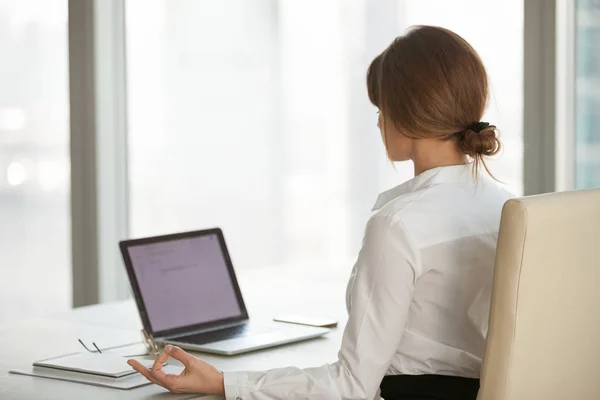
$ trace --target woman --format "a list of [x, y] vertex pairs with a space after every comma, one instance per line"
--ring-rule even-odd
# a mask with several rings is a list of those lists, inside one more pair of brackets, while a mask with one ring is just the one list
[[[383, 399], [476, 399], [487, 326], [496, 241], [502, 205], [510, 197], [483, 173], [486, 168], [484, 157], [496, 154], [501, 149], [495, 127], [480, 121], [488, 100], [488, 78], [480, 58], [467, 42], [451, 31], [436, 27], [420, 26], [398, 38], [371, 63], [367, 76], [369, 98], [380, 111], [378, 123], [389, 157], [393, 161], [413, 160], [415, 178], [380, 195], [375, 205], [376, 212], [368, 222], [362, 247], [348, 286], [347, 302], [349, 317], [337, 363], [309, 369], [284, 368], [261, 372], [225, 373], [175, 347], [167, 346], [151, 372], [132, 359], [130, 364], [150, 380], [175, 392], [215, 394], [226, 395], [227, 399], [256, 400], [293, 399], [373, 399], [380, 387]], [[187, 368], [178, 376], [165, 374], [160, 368], [169, 356], [182, 361]]]

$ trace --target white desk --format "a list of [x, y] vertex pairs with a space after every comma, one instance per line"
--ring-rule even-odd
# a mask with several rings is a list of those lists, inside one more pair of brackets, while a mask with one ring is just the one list
[[[46, 379], [8, 374], [8, 369], [26, 367], [36, 360], [82, 350], [77, 338], [89, 342], [94, 341], [102, 348], [128, 343], [139, 342], [141, 325], [133, 300], [119, 302], [87, 307], [46, 318], [33, 319], [9, 326], [0, 326], [0, 400], [25, 399], [63, 400], [74, 399], [96, 400], [105, 399], [189, 399], [197, 396], [168, 394], [164, 389], [154, 385], [125, 391]], [[322, 269], [308, 277], [289, 270], [276, 272], [266, 269], [240, 274], [239, 278], [251, 319], [268, 320], [275, 315], [285, 313], [296, 313], [337, 318], [341, 325], [326, 337], [296, 344], [234, 357], [199, 355], [222, 370], [259, 370], [292, 365], [303, 367], [316, 366], [336, 360], [345, 319], [344, 292], [350, 265], [341, 270]], [[124, 355], [143, 351], [141, 344], [136, 344], [120, 350]]]

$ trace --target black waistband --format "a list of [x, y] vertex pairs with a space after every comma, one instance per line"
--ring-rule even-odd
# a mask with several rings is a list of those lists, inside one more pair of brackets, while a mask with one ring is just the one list
[[381, 397], [385, 400], [411, 400], [415, 399], [424, 400], [476, 400], [477, 395], [479, 388], [479, 379], [466, 378], [453, 376], [435, 375], [395, 375], [393, 376], [386, 376], [381, 383]]

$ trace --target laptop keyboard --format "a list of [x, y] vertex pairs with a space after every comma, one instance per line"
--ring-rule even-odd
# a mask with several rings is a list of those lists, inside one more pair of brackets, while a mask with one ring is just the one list
[[176, 341], [201, 345], [229, 339], [269, 332], [271, 330], [251, 328], [247, 325], [238, 326], [190, 335], [183, 336], [171, 339]]

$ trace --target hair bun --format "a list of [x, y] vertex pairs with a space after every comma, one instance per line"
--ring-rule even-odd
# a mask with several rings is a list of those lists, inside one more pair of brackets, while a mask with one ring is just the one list
[[498, 153], [501, 148], [501, 143], [496, 134], [496, 127], [492, 125], [484, 126], [480, 131], [473, 130], [474, 126], [470, 126], [458, 135], [458, 146], [463, 153], [475, 158], [479, 158], [483, 156], [492, 156]]

